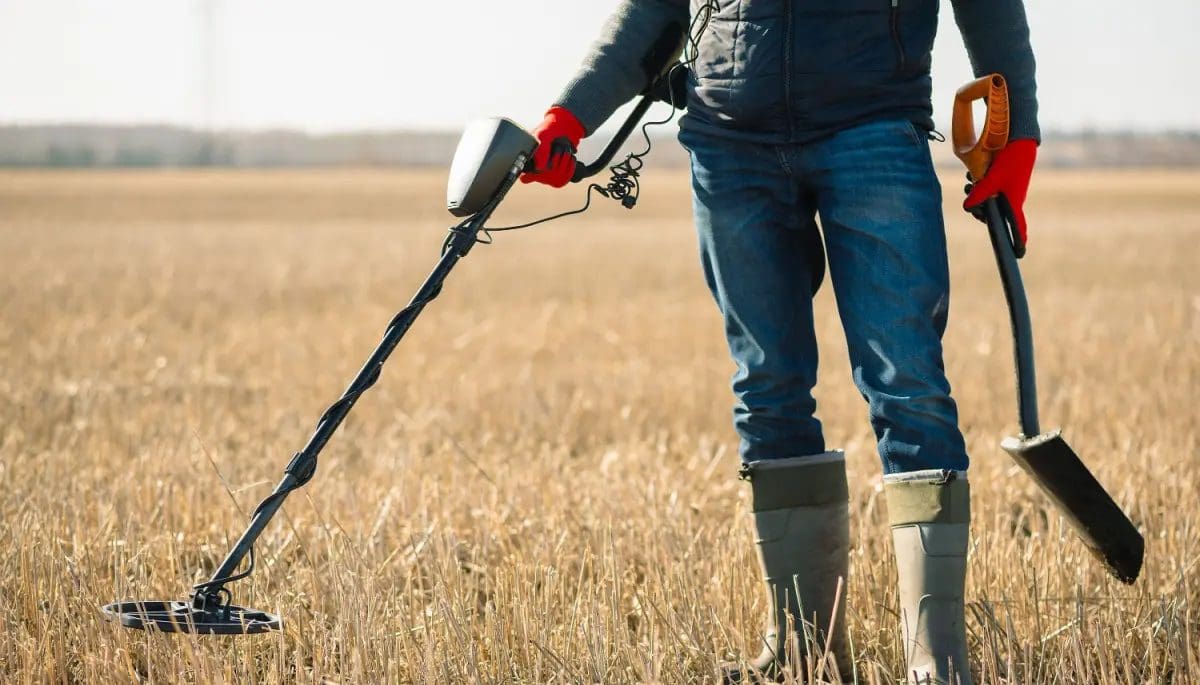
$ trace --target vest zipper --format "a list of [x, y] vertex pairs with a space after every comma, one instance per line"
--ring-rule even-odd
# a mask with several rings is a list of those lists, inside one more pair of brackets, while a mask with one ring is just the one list
[[784, 10], [783, 18], [785, 27], [783, 55], [783, 90], [787, 131], [787, 142], [791, 143], [794, 139], [794, 127], [791, 96], [792, 52], [793, 34], [791, 4], [793, 0], [784, 0], [783, 4]]
[[900, 72], [904, 71], [906, 67], [906, 58], [904, 46], [899, 31], [899, 6], [900, 0], [891, 0], [890, 21], [890, 30], [897, 56], [897, 60], [898, 64], [897, 71]]

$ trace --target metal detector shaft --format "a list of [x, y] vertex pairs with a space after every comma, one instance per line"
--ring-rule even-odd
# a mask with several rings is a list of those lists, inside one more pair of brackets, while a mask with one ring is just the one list
[[1022, 434], [1027, 437], [1034, 437], [1040, 434], [1032, 325], [1026, 293], [1007, 225], [1000, 210], [997, 198], [992, 198], [983, 203], [991, 242], [1000, 274], [1004, 293], [1008, 306], [1013, 337], [1019, 419]]
[[255, 512], [248, 527], [209, 581], [211, 582], [232, 576], [263, 529], [279, 509], [288, 493], [304, 484], [311, 477], [318, 455], [354, 405], [363, 390], [370, 386], [385, 361], [423, 309], [431, 294], [436, 293], [447, 276], [461, 257], [455, 250], [447, 250], [410, 303], [392, 323], [380, 343], [341, 397], [321, 419], [307, 444], [294, 457], [285, 469], [285, 474], [272, 493]]
[[382, 340], [339, 399], [326, 410], [305, 447], [294, 456], [285, 469], [285, 475], [270, 495], [262, 501], [256, 509], [248, 526], [209, 581], [197, 585], [193, 603], [200, 606], [219, 594], [224, 584], [234, 579], [235, 572], [249, 553], [262, 531], [276, 513], [289, 493], [307, 483], [315, 472], [318, 455], [362, 394], [375, 383], [385, 362], [427, 304], [438, 295], [447, 276], [462, 257], [466, 255], [476, 242], [478, 233], [516, 180], [526, 161], [523, 154], [513, 166], [499, 189], [483, 209], [452, 230], [439, 260], [408, 305], [393, 318]]

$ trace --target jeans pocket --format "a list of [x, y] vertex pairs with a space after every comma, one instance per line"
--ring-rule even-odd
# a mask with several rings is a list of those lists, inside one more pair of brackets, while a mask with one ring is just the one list
[[911, 120], [905, 120], [904, 122], [906, 130], [913, 143], [919, 146], [924, 145], [928, 143], [928, 133], [921, 129]]
[[876, 120], [842, 131], [837, 135], [871, 146], [894, 144], [900, 139], [919, 147], [927, 142], [927, 134], [911, 120], [897, 118]]

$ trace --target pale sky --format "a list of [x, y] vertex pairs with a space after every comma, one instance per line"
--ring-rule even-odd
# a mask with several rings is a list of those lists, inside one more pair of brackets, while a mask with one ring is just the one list
[[[316, 131], [418, 127], [456, 129], [477, 116], [505, 115], [532, 126], [570, 76], [617, 0], [47, 0], [0, 0], [0, 123], [92, 122], [203, 125], [208, 121], [220, 128], [288, 127]], [[1170, 128], [1200, 129], [1200, 87], [1195, 86], [1200, 60], [1200, 0], [1026, 0], [1038, 62], [1042, 126], [1055, 129]], [[953, 90], [972, 75], [947, 2], [943, 2], [942, 21], [934, 56], [935, 112], [944, 129]]]

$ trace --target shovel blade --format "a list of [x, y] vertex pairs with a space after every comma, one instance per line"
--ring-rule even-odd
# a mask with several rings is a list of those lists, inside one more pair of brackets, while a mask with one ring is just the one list
[[1136, 580], [1142, 567], [1144, 554], [1144, 539], [1133, 524], [1062, 437], [1058, 430], [1031, 438], [1006, 438], [1001, 445], [1033, 479], [1053, 502], [1076, 531], [1090, 551], [1122, 582], [1130, 584]]

